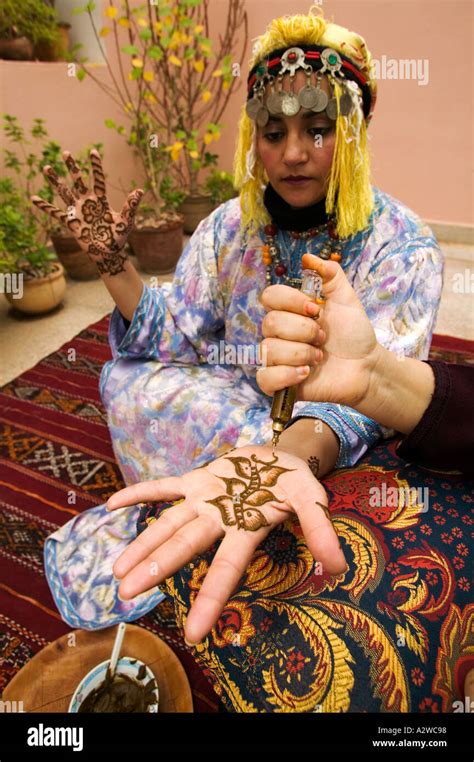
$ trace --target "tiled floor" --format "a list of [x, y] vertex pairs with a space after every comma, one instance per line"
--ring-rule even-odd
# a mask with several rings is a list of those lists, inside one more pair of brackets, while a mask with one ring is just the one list
[[[0, 293], [0, 385], [4, 384], [38, 362], [41, 358], [54, 351], [90, 324], [98, 320], [112, 310], [113, 302], [101, 280], [85, 282], [74, 281], [68, 278], [68, 285], [64, 306], [44, 317], [15, 317], [4, 295]], [[474, 278], [474, 249], [456, 244], [442, 244], [446, 257], [445, 282], [435, 332], [474, 340], [474, 290], [470, 279]], [[160, 277], [160, 282], [172, 279], [172, 274]], [[148, 283], [150, 276], [141, 273], [143, 280]], [[459, 288], [459, 282], [466, 284], [463, 293]]]
[[[41, 359], [57, 349], [90, 324], [99, 320], [113, 309], [114, 303], [101, 279], [84, 282], [72, 280], [67, 276], [67, 290], [63, 304], [47, 315], [33, 317], [20, 315], [12, 310], [4, 295], [0, 293], [0, 386], [6, 383], [34, 365]], [[158, 279], [160, 283], [173, 278], [173, 273], [162, 276], [153, 276], [139, 271], [143, 280], [148, 284], [152, 277]], [[138, 270], [137, 260], [132, 256], [132, 260]]]

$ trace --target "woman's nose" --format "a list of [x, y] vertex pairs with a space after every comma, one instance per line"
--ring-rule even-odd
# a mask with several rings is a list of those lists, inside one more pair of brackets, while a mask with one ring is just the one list
[[292, 135], [288, 134], [284, 148], [284, 153], [283, 160], [290, 164], [300, 164], [306, 162], [308, 159], [308, 155], [307, 151], [303, 145], [301, 139], [298, 135]]

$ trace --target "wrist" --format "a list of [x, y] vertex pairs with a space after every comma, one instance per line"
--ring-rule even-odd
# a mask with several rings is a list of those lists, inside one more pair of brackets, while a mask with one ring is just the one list
[[143, 282], [131, 261], [127, 259], [124, 263], [123, 271], [114, 275], [101, 274], [103, 282], [113, 299], [123, 317], [131, 322], [136, 308], [141, 300], [143, 294], [144, 286]]
[[300, 418], [282, 432], [277, 448], [299, 458], [312, 467], [316, 459], [319, 463], [318, 476], [322, 477], [333, 469], [339, 454], [340, 444], [338, 436], [325, 422], [315, 418]]
[[110, 250], [95, 257], [89, 255], [92, 260], [96, 263], [99, 273], [104, 280], [107, 280], [121, 275], [129, 269], [131, 264], [126, 251], [125, 247], [124, 247], [116, 251], [110, 251]]
[[365, 392], [354, 407], [361, 413], [370, 417], [374, 417], [373, 413], [381, 409], [384, 404], [387, 390], [387, 377], [389, 373], [388, 365], [391, 353], [378, 343], [367, 359], [368, 378]]
[[434, 391], [434, 373], [428, 364], [416, 359], [404, 356], [399, 356], [379, 345], [377, 361], [373, 367], [368, 392], [363, 404], [357, 409], [362, 413], [382, 424], [405, 434], [410, 433], [419, 421], [430, 402]]

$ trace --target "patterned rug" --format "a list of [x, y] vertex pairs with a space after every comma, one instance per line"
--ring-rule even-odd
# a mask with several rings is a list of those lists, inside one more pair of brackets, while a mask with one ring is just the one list
[[[0, 390], [0, 600], [0, 690], [5, 687], [17, 671], [43, 647], [69, 630], [58, 614], [45, 579], [42, 556], [44, 538], [75, 515], [93, 506], [105, 502], [110, 495], [124, 486], [113, 452], [98, 388], [99, 375], [104, 362], [110, 358], [107, 336], [109, 316], [83, 330], [84, 331]], [[235, 711], [236, 701], [218, 685], [202, 655], [196, 660], [183, 641], [176, 623], [176, 613], [172, 600], [166, 599], [152, 613], [135, 622], [165, 640], [177, 655], [185, 669], [192, 688], [195, 712]], [[434, 336], [431, 357], [457, 363], [474, 364], [474, 343], [443, 336]], [[384, 457], [378, 446], [374, 451], [375, 463], [380, 464]], [[338, 499], [337, 491], [330, 482], [327, 488], [333, 499]], [[393, 457], [393, 439], [387, 459]]]

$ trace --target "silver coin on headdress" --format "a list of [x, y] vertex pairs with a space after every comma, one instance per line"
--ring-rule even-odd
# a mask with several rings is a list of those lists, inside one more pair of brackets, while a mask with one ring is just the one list
[[328, 96], [322, 89], [318, 88], [316, 90], [317, 97], [315, 105], [312, 108], [313, 111], [317, 113], [323, 111], [326, 107], [328, 103]]
[[308, 85], [299, 90], [298, 97], [300, 105], [304, 108], [311, 109], [318, 103], [318, 89], [310, 85]]
[[287, 116], [292, 116], [298, 113], [300, 109], [300, 104], [297, 96], [293, 94], [286, 93], [283, 98], [282, 109], [283, 114]]
[[253, 97], [247, 102], [246, 107], [246, 112], [249, 117], [253, 120], [255, 120], [257, 116], [258, 112], [262, 106], [262, 102], [258, 97]]
[[340, 112], [343, 116], [347, 116], [350, 112], [352, 108], [352, 101], [351, 97], [348, 93], [344, 93], [340, 100], [339, 106]]
[[269, 113], [266, 107], [262, 106], [259, 110], [256, 117], [256, 121], [258, 125], [262, 127], [266, 125], [268, 123], [269, 119]]
[[334, 97], [329, 100], [329, 101], [326, 108], [326, 113], [328, 117], [332, 120], [335, 120], [337, 117], [337, 102], [335, 97]]
[[282, 107], [284, 95], [284, 91], [280, 91], [271, 93], [267, 99], [266, 106], [269, 112], [274, 115], [282, 113]]

